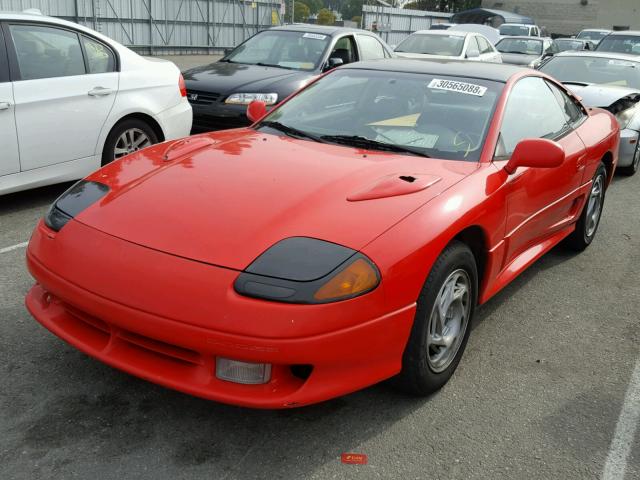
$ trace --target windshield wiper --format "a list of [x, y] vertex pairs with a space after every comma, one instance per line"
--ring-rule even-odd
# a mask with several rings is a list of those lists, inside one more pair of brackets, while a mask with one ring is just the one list
[[284, 69], [294, 70], [294, 68], [292, 67], [283, 66], [278, 64], [270, 64], [262, 62], [258, 62], [253, 65], [269, 67], [283, 68]]
[[304, 138], [312, 140], [316, 142], [323, 143], [322, 139], [312, 134], [294, 128], [276, 121], [264, 121], [259, 124], [259, 126], [263, 126], [271, 128], [282, 132], [289, 136], [296, 138]]
[[414, 155], [430, 158], [428, 155], [417, 149], [410, 147], [382, 142], [361, 136], [353, 135], [324, 135], [319, 138], [327, 141], [355, 147], [375, 150], [396, 152], [401, 153], [408, 153]]
[[588, 86], [593, 84], [589, 82], [577, 81], [569, 80], [571, 81], [562, 81], [563, 84], [567, 84], [581, 86]]

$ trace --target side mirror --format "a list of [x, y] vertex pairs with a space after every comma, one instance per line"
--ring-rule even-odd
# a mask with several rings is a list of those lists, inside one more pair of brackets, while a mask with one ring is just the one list
[[478, 58], [480, 55], [479, 51], [475, 50], [471, 50], [473, 51], [468, 51], [466, 54], [466, 58], [470, 59], [471, 58]]
[[246, 115], [249, 120], [253, 123], [255, 123], [263, 118], [267, 113], [266, 105], [265, 102], [258, 100], [254, 100], [248, 105]]
[[344, 64], [344, 61], [340, 58], [336, 57], [333, 57], [329, 58], [326, 66], [324, 70], [327, 71], [342, 65]]
[[555, 142], [547, 139], [537, 138], [525, 139], [518, 143], [510, 159], [504, 169], [509, 174], [514, 174], [518, 167], [545, 168], [553, 168], [562, 165], [565, 159], [565, 152], [562, 146]]
[[225, 57], [229, 54], [235, 49], [231, 47], [228, 47], [223, 49], [223, 54]]

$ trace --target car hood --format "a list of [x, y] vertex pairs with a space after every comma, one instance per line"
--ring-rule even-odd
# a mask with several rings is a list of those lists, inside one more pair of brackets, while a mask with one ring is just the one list
[[268, 67], [226, 62], [216, 62], [211, 64], [198, 67], [188, 70], [183, 73], [187, 89], [192, 90], [202, 90], [223, 95], [227, 95], [245, 90], [251, 94], [254, 90], [259, 92], [268, 87], [278, 83], [295, 84], [299, 88], [316, 76], [318, 72], [303, 72], [275, 67]]
[[605, 108], [609, 107], [620, 100], [627, 97], [631, 98], [640, 95], [640, 90], [619, 86], [594, 84], [590, 85], [578, 85], [567, 83], [566, 86], [574, 93], [581, 98], [584, 104], [591, 107], [596, 107]]
[[528, 65], [532, 62], [537, 60], [542, 57], [539, 55], [517, 54], [507, 53], [501, 53], [502, 59], [504, 63], [515, 65]]
[[263, 252], [281, 239], [296, 236], [305, 236], [326, 240], [358, 250], [406, 216], [478, 168], [475, 162], [448, 161], [382, 152], [364, 151], [355, 148], [319, 143], [242, 129], [218, 132], [154, 146], [114, 162], [87, 179], [109, 184], [109, 194], [76, 216], [75, 220], [111, 235], [143, 246], [200, 262], [242, 270]]

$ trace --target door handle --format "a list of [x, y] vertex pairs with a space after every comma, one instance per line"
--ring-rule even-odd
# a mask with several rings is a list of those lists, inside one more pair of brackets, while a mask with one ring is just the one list
[[112, 89], [101, 87], [96, 87], [94, 88], [88, 92], [88, 95], [91, 96], [97, 97], [110, 95], [113, 91]]
[[10, 108], [11, 107], [11, 103], [7, 102], [0, 102], [0, 110], [6, 110]]

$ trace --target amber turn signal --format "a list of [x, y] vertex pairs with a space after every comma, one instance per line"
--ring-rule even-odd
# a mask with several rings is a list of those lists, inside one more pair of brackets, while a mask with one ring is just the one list
[[364, 293], [376, 287], [379, 281], [378, 273], [373, 266], [363, 258], [358, 258], [346, 268], [342, 270], [334, 276], [315, 293], [314, 298], [321, 301], [337, 299], [344, 297], [349, 297]]

